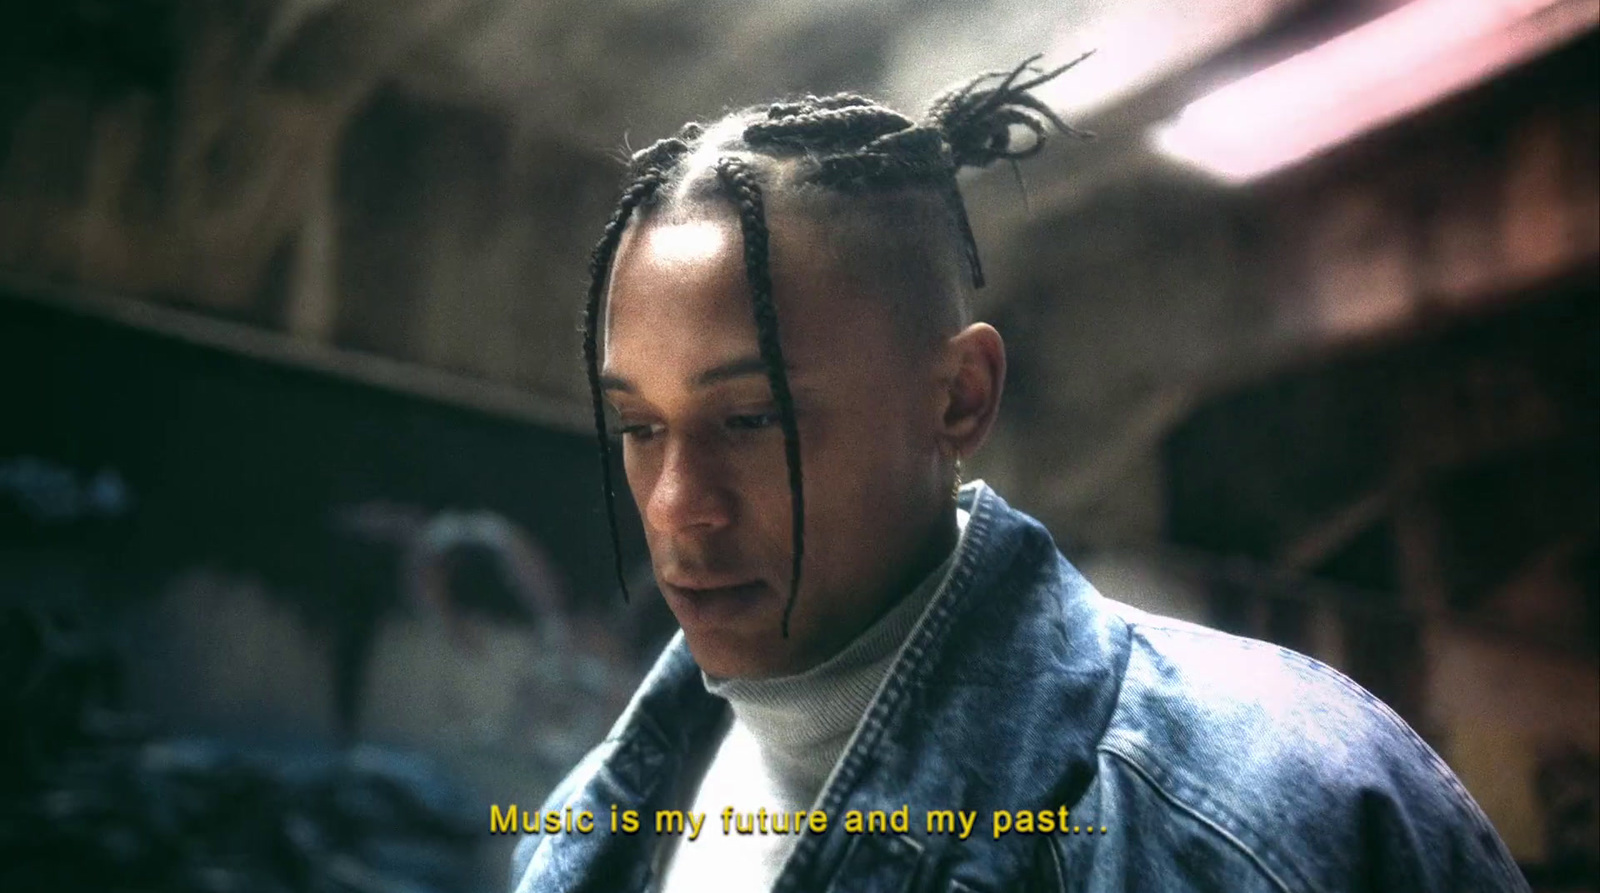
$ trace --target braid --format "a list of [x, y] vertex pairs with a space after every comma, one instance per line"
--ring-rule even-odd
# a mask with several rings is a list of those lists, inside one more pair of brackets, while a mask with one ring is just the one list
[[[1011, 72], [1005, 68], [979, 73], [963, 83], [948, 89], [933, 100], [925, 114], [925, 119], [937, 126], [941, 126], [978, 86], [986, 81], [1004, 77]], [[1032, 63], [1030, 58], [1024, 65]]]
[[974, 288], [982, 288], [986, 283], [974, 234], [971, 227], [965, 204], [953, 175], [948, 180], [942, 193], [950, 213], [957, 227], [963, 253], [966, 260]]
[[[1086, 59], [1091, 53], [1086, 53], [1052, 71], [1040, 72], [1032, 65], [1041, 57], [1036, 55], [1010, 71], [987, 72], [943, 93], [932, 102], [924, 118], [925, 124], [942, 132], [949, 142], [955, 164], [959, 167], [983, 167], [999, 159], [1020, 159], [1036, 154], [1042, 146], [1049, 124], [1071, 137], [1088, 138], [1093, 135], [1073, 128], [1063, 121], [1042, 101], [1026, 92], [1058, 76]], [[1034, 139], [1030, 146], [1015, 148], [1010, 133], [1011, 125], [1020, 125], [1032, 132]], [[1018, 78], [1029, 71], [1038, 73], [1034, 78], [1019, 83]], [[982, 85], [999, 77], [1000, 83], [990, 88]]]
[[826, 146], [858, 146], [867, 141], [915, 126], [913, 121], [898, 113], [882, 107], [851, 105], [837, 108], [817, 107], [794, 114], [780, 116], [774, 114], [778, 106], [769, 111], [770, 120], [754, 123], [745, 129], [745, 139], [752, 144], [775, 144], [788, 143], [807, 148], [820, 148]]
[[589, 289], [583, 323], [583, 348], [600, 456], [603, 489], [616, 575], [624, 601], [628, 602], [628, 591], [623, 563], [611, 468], [611, 450], [599, 377], [598, 333], [601, 302], [612, 260], [626, 226], [635, 209], [652, 198], [666, 179], [664, 167], [674, 164], [688, 147], [681, 139], [668, 139], [659, 142], [635, 154], [630, 165], [635, 177], [624, 191], [591, 256]]
[[659, 177], [664, 167], [668, 167], [680, 156], [688, 150], [688, 144], [682, 139], [674, 137], [660, 140], [650, 146], [635, 153], [629, 161], [629, 174], [637, 181], [647, 176], [653, 171]]
[[[1049, 72], [1035, 69], [1036, 55], [1012, 69], [986, 72], [943, 93], [932, 102], [921, 123], [855, 94], [837, 94], [823, 99], [815, 96], [769, 105], [763, 118], [752, 122], [743, 130], [743, 139], [751, 148], [785, 151], [803, 150], [814, 156], [815, 166], [808, 180], [825, 187], [852, 192], [925, 184], [941, 193], [958, 236], [975, 288], [985, 283], [975, 237], [954, 175], [961, 167], [982, 167], [1000, 159], [1016, 160], [1032, 156], [1042, 149], [1048, 125], [1072, 136], [1088, 137], [1063, 122], [1048, 106], [1027, 91], [1054, 78], [1086, 58], [1087, 54]], [[1014, 146], [1011, 127], [1019, 125], [1034, 135], [1030, 144]]]
[[767, 107], [768, 116], [775, 119], [803, 113], [813, 109], [834, 109], [855, 106], [876, 106], [872, 100], [859, 94], [842, 92], [824, 97], [808, 95], [797, 101], [791, 102], [774, 102]]
[[790, 618], [797, 598], [800, 581], [804, 543], [804, 513], [803, 484], [798, 431], [780, 342], [777, 315], [773, 300], [769, 265], [768, 232], [761, 189], [747, 163], [737, 157], [724, 157], [717, 162], [716, 171], [719, 178], [732, 191], [739, 215], [743, 237], [747, 275], [753, 304], [760, 354], [766, 366], [769, 383], [780, 414], [791, 493], [793, 545], [791, 586], [782, 617], [781, 635], [788, 637]]
[[877, 137], [857, 151], [832, 155], [819, 159], [811, 181], [837, 189], [852, 191], [915, 184], [941, 184], [949, 179], [950, 157], [941, 136], [933, 130], [914, 126]]

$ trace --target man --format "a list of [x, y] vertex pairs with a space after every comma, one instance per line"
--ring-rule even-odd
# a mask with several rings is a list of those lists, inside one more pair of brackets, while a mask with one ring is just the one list
[[[1525, 889], [1502, 843], [1447, 767], [1395, 714], [1340, 674], [1300, 654], [1143, 613], [1099, 596], [1059, 552], [1045, 529], [980, 482], [959, 487], [959, 462], [981, 447], [998, 413], [1006, 363], [1001, 335], [969, 317], [969, 291], [983, 280], [954, 177], [956, 169], [1031, 154], [1056, 118], [1026, 91], [1046, 79], [1025, 67], [979, 78], [940, 97], [918, 122], [856, 96], [815, 97], [737, 112], [708, 127], [694, 126], [635, 155], [624, 196], [595, 255], [584, 345], [600, 427], [608, 404], [658, 580], [681, 628], [608, 736], [546, 800], [561, 830], [536, 817], [512, 864], [515, 890], [814, 891], [1480, 891]], [[589, 815], [591, 833], [562, 817]], [[615, 447], [601, 428], [602, 464]], [[1035, 138], [1018, 147], [1016, 125]]]

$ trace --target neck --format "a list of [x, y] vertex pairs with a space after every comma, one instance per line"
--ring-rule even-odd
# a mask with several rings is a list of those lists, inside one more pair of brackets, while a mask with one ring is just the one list
[[[949, 516], [929, 532], [912, 573], [921, 574], [895, 595], [881, 615], [826, 660], [799, 673], [779, 677], [727, 679], [703, 676], [708, 691], [730, 701], [738, 726], [752, 737], [760, 752], [765, 771], [781, 792], [787, 808], [801, 809], [815, 797], [890, 668], [895, 657], [938, 592], [955, 561], [960, 538], [957, 513], [952, 506]], [[933, 557], [924, 567], [923, 556]]]
[[904, 569], [894, 580], [891, 591], [897, 594], [887, 601], [880, 615], [888, 611], [932, 571], [949, 557], [957, 542], [960, 532], [957, 520], [957, 511], [954, 502], [946, 502], [918, 539], [918, 543]]
[[810, 659], [787, 671], [783, 675], [803, 673], [831, 659], [865, 631], [875, 625], [902, 603], [912, 591], [951, 555], [958, 541], [960, 533], [955, 504], [947, 501], [913, 540], [914, 545], [908, 557], [889, 580], [875, 610], [857, 626], [845, 630]]

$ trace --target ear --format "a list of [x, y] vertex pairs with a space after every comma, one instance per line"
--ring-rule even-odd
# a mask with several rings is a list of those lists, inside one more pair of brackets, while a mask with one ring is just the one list
[[1006, 373], [1005, 343], [997, 330], [985, 323], [973, 323], [946, 341], [944, 361], [941, 365], [939, 435], [942, 449], [951, 459], [969, 457], [979, 449], [987, 438], [997, 417]]

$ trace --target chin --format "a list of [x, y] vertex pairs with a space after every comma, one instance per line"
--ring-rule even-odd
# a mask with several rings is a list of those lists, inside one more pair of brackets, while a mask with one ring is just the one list
[[793, 639], [784, 641], [775, 623], [767, 633], [754, 635], [742, 634], [725, 628], [701, 629], [684, 626], [686, 643], [698, 666], [708, 675], [720, 678], [763, 678], [784, 675], [791, 671]]

